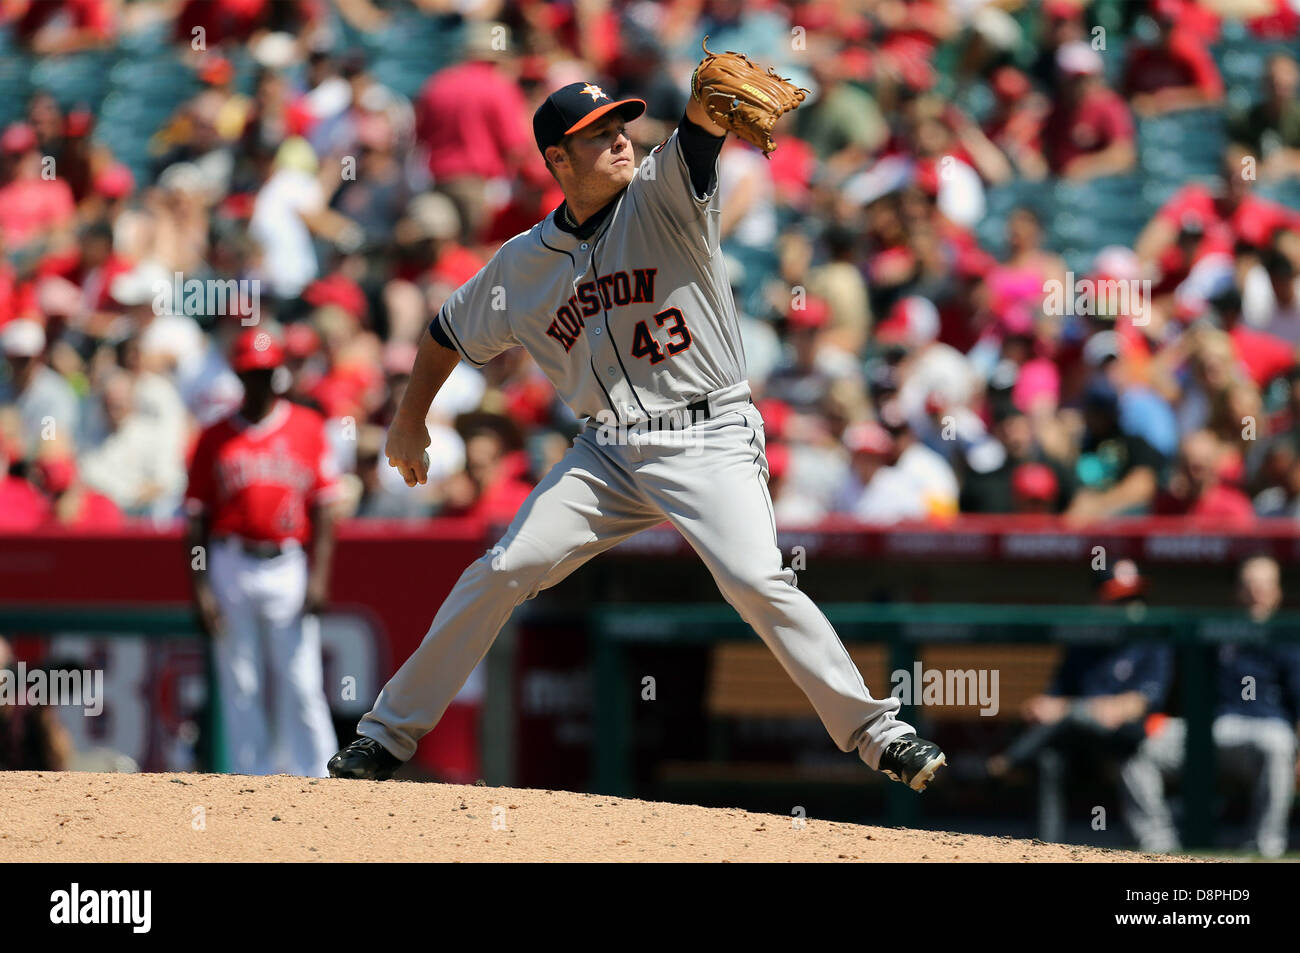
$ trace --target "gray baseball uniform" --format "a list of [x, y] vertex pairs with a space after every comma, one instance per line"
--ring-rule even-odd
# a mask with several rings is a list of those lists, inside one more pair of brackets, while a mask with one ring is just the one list
[[477, 367], [516, 344], [527, 350], [575, 413], [588, 421], [572, 448], [530, 494], [499, 544], [469, 566], [437, 613], [422, 643], [387, 684], [357, 729], [403, 759], [409, 759], [488, 649], [516, 606], [557, 583], [593, 556], [635, 533], [668, 519], [704, 560], [725, 598], [755, 630], [810, 700], [836, 744], [876, 769], [883, 748], [913, 728], [896, 718], [897, 698], [874, 699], [829, 622], [783, 566], [767, 484], [763, 421], [750, 398], [735, 308], [719, 245], [719, 205], [716, 169], [705, 195], [697, 194], [681, 147], [681, 128], [643, 160], [635, 176], [586, 239], [557, 225], [556, 214], [504, 244], [491, 261], [444, 304], [432, 329]]

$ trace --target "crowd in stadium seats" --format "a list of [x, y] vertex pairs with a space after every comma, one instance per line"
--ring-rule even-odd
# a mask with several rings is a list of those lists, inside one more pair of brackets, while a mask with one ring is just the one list
[[[225, 362], [230, 340], [252, 319], [280, 326], [289, 357], [283, 393], [325, 414], [348, 486], [346, 514], [362, 517], [474, 516], [504, 522], [578, 428], [528, 357], [512, 351], [480, 370], [461, 365], [433, 406], [430, 484], [411, 489], [383, 462], [384, 433], [431, 315], [505, 241], [554, 210], [561, 198], [531, 138], [531, 113], [551, 89], [582, 78], [649, 103], [629, 132], [642, 152], [664, 139], [681, 117], [699, 44], [745, 51], [813, 92], [778, 128], [771, 160], [733, 139], [720, 155], [723, 246], [740, 311], [751, 380], [766, 422], [775, 508], [786, 525], [842, 514], [865, 521], [946, 520], [960, 512], [1054, 514], [1074, 525], [1126, 514], [1168, 514], [1233, 526], [1300, 515], [1300, 72], [1292, 55], [1300, 20], [1288, 2], [1200, 5], [1193, 0], [948, 3], [931, 0], [787, 3], [729, 0], [450, 3], [446, 0], [169, 0], [155, 4], [54, 0], [6, 5], [0, 19], [0, 447], [0, 527], [102, 527], [176, 519], [196, 432], [238, 406], [240, 385]], [[228, 297], [188, 294], [191, 281], [208, 290], [230, 281]]]

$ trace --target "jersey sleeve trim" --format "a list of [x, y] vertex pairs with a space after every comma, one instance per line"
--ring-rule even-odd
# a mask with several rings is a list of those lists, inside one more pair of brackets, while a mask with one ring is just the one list
[[449, 350], [458, 350], [440, 321], [441, 315], [441, 310], [429, 325], [428, 329], [431, 337], [439, 344]]
[[451, 324], [447, 318], [445, 312], [440, 310], [439, 314], [435, 320], [436, 323], [440, 323], [450, 336], [455, 345], [455, 349], [470, 363], [476, 367], [485, 367], [487, 362], [481, 362], [476, 360], [468, 354]]

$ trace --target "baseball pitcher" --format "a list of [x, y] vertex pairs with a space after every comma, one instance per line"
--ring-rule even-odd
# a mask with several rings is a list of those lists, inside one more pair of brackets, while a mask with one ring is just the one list
[[922, 791], [946, 759], [940, 749], [897, 718], [898, 699], [874, 699], [831, 625], [783, 565], [768, 490], [763, 421], [751, 400], [735, 307], [719, 246], [718, 154], [729, 130], [770, 154], [772, 124], [802, 101], [805, 92], [736, 54], [709, 54], [693, 73], [690, 105], [675, 132], [637, 163], [625, 129], [646, 110], [642, 100], [613, 101], [598, 85], [575, 83], [551, 93], [533, 118], [535, 139], [566, 200], [538, 225], [505, 243], [488, 264], [445, 302], [422, 339], [412, 376], [389, 433], [385, 454], [411, 486], [425, 482], [428, 468], [426, 415], [432, 399], [460, 359], [479, 368], [510, 347], [524, 346], [586, 426], [568, 453], [531, 492], [500, 542], [463, 572], [421, 644], [384, 688], [358, 727], [359, 738], [328, 761], [331, 776], [386, 780], [417, 748], [519, 604], [556, 584], [592, 557], [642, 530], [669, 520], [704, 560], [725, 598], [757, 632], [814, 706], [835, 743], [895, 780]]

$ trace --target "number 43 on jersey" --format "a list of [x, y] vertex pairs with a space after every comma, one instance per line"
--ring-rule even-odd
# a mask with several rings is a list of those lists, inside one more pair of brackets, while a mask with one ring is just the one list
[[660, 363], [669, 355], [676, 355], [690, 347], [692, 342], [690, 331], [686, 326], [682, 312], [676, 307], [666, 309], [654, 315], [652, 319], [658, 328], [663, 328], [667, 324], [668, 342], [662, 347], [650, 329], [647, 319], [639, 321], [634, 330], [631, 352], [632, 356], [639, 359], [647, 357], [652, 365]]

